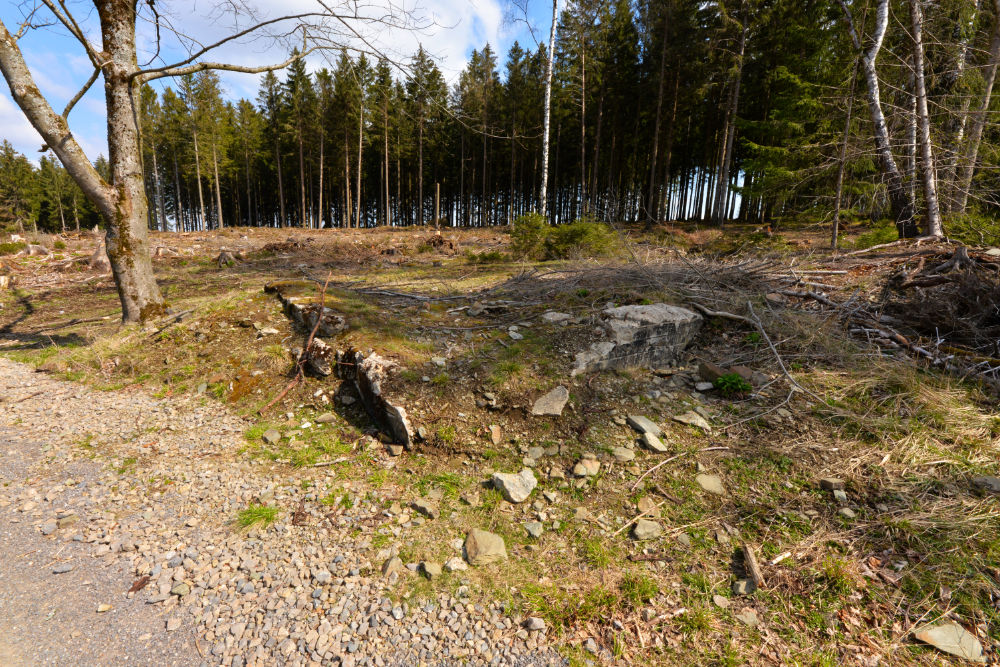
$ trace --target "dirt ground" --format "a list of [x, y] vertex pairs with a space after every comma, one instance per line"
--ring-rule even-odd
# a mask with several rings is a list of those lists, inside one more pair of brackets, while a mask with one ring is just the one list
[[[826, 229], [700, 229], [677, 226], [619, 232], [619, 242], [603, 256], [544, 261], [513, 258], [505, 229], [251, 230], [152, 235], [156, 270], [173, 315], [141, 328], [121, 328], [112, 282], [83, 263], [97, 244], [92, 236], [47, 238], [51, 256], [0, 258], [14, 286], [0, 294], [0, 354], [122, 401], [132, 394], [213, 406], [242, 421], [242, 437], [214, 451], [210, 466], [239, 466], [251, 487], [264, 478], [323, 497], [367, 498], [375, 515], [396, 518], [372, 529], [372, 567], [383, 550], [416, 567], [454, 557], [451, 543], [477, 527], [504, 537], [508, 560], [433, 579], [407, 573], [390, 587], [393, 599], [433, 599], [465, 587], [466, 600], [501, 602], [504, 618], [543, 618], [546, 642], [527, 634], [523, 656], [554, 648], [571, 664], [938, 664], [950, 658], [913, 636], [928, 627], [954, 621], [993, 657], [997, 647], [1000, 568], [996, 497], [983, 479], [997, 474], [996, 354], [979, 337], [961, 334], [972, 306], [958, 303], [958, 292], [992, 300], [995, 269], [987, 249], [971, 249], [972, 264], [945, 267], [956, 246], [911, 243], [863, 252], [865, 228], [847, 229], [841, 253], [830, 253]], [[326, 341], [338, 349], [372, 350], [398, 364], [388, 385], [424, 438], [399, 457], [378, 442], [389, 440], [350, 390], [332, 377], [295, 380], [294, 362], [309, 332], [292, 324], [265, 284], [294, 280], [308, 299], [329, 279], [324, 305], [344, 319], [346, 330]], [[706, 317], [700, 333], [677, 365], [570, 375], [574, 355], [588, 345], [605, 306], [662, 302], [696, 308]], [[531, 467], [539, 485], [526, 503], [510, 504], [486, 483], [494, 472], [516, 472]], [[638, 449], [626, 415], [646, 415], [664, 431], [665, 454]], [[561, 384], [571, 397], [560, 417], [532, 416], [534, 400]], [[128, 455], [95, 433], [92, 459], [114, 474]], [[705, 389], [704, 362], [755, 373], [748, 384], [732, 377]], [[764, 584], [748, 594], [739, 586], [748, 576], [744, 546], [756, 553]], [[654, 518], [662, 533], [644, 542], [630, 538], [636, 518]], [[421, 497], [440, 504], [440, 516], [425, 521], [408, 505]], [[576, 478], [572, 472], [587, 453], [601, 463], [597, 475]], [[159, 465], [155, 451], [125, 467], [142, 475]], [[287, 520], [299, 507], [291, 497], [268, 504]], [[690, 411], [704, 416], [709, 431], [673, 419]], [[724, 493], [707, 492], [698, 475], [718, 476]], [[568, 314], [568, 323], [551, 323], [541, 316], [550, 310]], [[255, 504], [229, 505], [230, 520]], [[633, 460], [619, 460], [616, 447], [633, 450]], [[535, 521], [544, 528], [536, 538], [524, 526]], [[943, 313], [937, 333], [928, 312]], [[281, 436], [272, 443], [261, 437], [272, 428]]]

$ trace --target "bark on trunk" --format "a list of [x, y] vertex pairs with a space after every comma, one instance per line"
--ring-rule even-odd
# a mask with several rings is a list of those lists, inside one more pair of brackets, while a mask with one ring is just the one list
[[196, 174], [197, 188], [199, 200], [200, 220], [201, 229], [207, 229], [207, 221], [203, 193], [200, 168], [200, 161], [197, 128], [193, 133], [193, 143], [196, 167]]
[[215, 144], [213, 141], [212, 148], [213, 168], [215, 185], [217, 224], [217, 229], [221, 229], [224, 227], [222, 210], [221, 187], [218, 166], [217, 152]]
[[555, 40], [558, 5], [558, 0], [552, 0], [552, 17], [547, 55], [544, 105], [542, 171], [541, 184], [539, 197], [540, 213], [544, 218], [547, 214], [547, 195], [549, 167], [551, 112], [551, 101]]
[[836, 183], [834, 211], [831, 238], [831, 249], [837, 250], [843, 189], [843, 182], [846, 165], [846, 156], [851, 124], [855, 91], [857, 79], [859, 60], [856, 60], [852, 73], [851, 84], [846, 115], [843, 139], [841, 145]]
[[918, 127], [921, 162], [921, 172], [923, 183], [926, 212], [925, 235], [932, 237], [943, 237], [943, 230], [938, 200], [934, 157], [931, 141], [930, 126], [924, 70], [923, 25], [923, 14], [920, 0], [910, 0], [910, 7], [914, 55], [915, 94], [917, 107]]

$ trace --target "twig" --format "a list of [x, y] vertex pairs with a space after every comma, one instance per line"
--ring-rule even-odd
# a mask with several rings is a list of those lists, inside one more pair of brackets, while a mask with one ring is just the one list
[[758, 330], [768, 344], [777, 361], [783, 373], [792, 385], [821, 403], [825, 402], [823, 399], [797, 382], [787, 369], [780, 355], [771, 339], [759, 318], [756, 314], [750, 301], [747, 301], [748, 308]]
[[331, 461], [329, 461], [316, 463], [311, 466], [313, 467], [322, 467], [334, 465], [350, 460], [348, 457], [340, 457], [336, 459]]

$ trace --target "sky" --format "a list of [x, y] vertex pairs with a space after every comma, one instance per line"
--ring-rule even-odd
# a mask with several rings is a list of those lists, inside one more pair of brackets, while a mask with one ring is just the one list
[[[489, 43], [502, 55], [516, 39], [526, 48], [535, 49], [535, 42], [521, 12], [507, 0], [331, 0], [326, 5], [337, 9], [360, 7], [366, 15], [384, 14], [387, 9], [402, 17], [404, 11], [418, 27], [414, 30], [355, 21], [350, 22], [368, 43], [398, 62], [406, 62], [421, 44], [435, 59], [450, 83], [454, 83], [472, 51]], [[60, 112], [93, 71], [81, 45], [59, 24], [28, 30], [18, 43], [37, 85], [55, 110]], [[155, 6], [171, 29], [207, 45], [232, 32], [233, 27], [250, 25], [246, 16], [236, 19], [217, 10], [224, 4], [215, 0], [158, 0]], [[68, 125], [91, 161], [107, 151], [103, 87], [99, 79], [72, 111]], [[42, 141], [14, 103], [5, 82], [0, 79], [0, 140], [6, 140], [36, 163]], [[258, 65], [284, 60], [292, 42], [263, 38], [231, 43], [213, 52], [208, 61]], [[262, 19], [318, 10], [317, 0], [249, 0], [245, 3]], [[223, 85], [229, 99], [256, 99], [260, 75], [222, 72]], [[93, 3], [83, 0], [69, 0], [68, 6], [94, 44], [101, 43]], [[37, 0], [0, 2], [0, 18], [10, 33], [16, 32]], [[528, 18], [539, 40], [547, 36], [551, 19], [551, 0], [528, 0]], [[155, 39], [148, 11], [139, 15], [137, 44], [140, 65], [154, 56]], [[152, 66], [170, 64], [186, 57], [184, 46], [166, 29], [162, 30], [161, 49]], [[306, 63], [312, 72], [336, 60], [336, 52], [311, 55]], [[49, 23], [53, 17], [42, 7], [34, 16], [37, 23]], [[171, 85], [171, 79], [160, 79], [156, 87]]]

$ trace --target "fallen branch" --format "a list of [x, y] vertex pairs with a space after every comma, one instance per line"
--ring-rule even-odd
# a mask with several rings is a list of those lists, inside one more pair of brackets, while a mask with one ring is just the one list
[[[633, 492], [644, 479], [650, 474], [664, 465], [668, 463], [684, 456], [692, 452], [683, 452], [662, 461], [648, 470], [648, 471], [638, 478], [631, 488]], [[728, 450], [728, 447], [720, 446], [715, 447], [709, 447], [698, 450], [698, 453], [710, 451]]]

